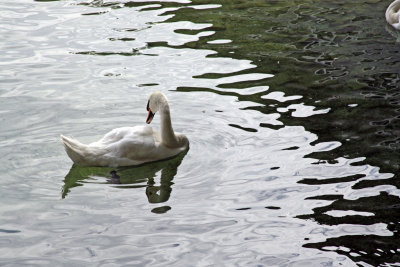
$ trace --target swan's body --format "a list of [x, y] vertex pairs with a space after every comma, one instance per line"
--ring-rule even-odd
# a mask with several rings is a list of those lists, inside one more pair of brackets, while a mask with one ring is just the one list
[[67, 154], [75, 164], [83, 166], [108, 166], [112, 167], [137, 165], [149, 162], [170, 158], [189, 148], [189, 142], [185, 135], [174, 132], [171, 123], [169, 106], [166, 97], [160, 92], [156, 92], [151, 95], [149, 100], [148, 107], [149, 115], [147, 119], [147, 123], [151, 122], [155, 112], [159, 111], [161, 115], [161, 133], [149, 126], [123, 127], [112, 130], [99, 140], [88, 145], [83, 144], [76, 140], [61, 135]]
[[391, 26], [398, 30], [400, 30], [400, 0], [395, 0], [395, 1], [391, 3], [387, 9], [385, 14], [386, 20]]

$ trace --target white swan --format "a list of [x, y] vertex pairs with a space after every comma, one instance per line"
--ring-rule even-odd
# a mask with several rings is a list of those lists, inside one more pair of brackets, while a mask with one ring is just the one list
[[386, 20], [391, 26], [398, 30], [400, 30], [400, 0], [396, 0], [390, 4], [387, 9], [385, 14]]
[[174, 133], [171, 122], [169, 105], [167, 99], [163, 93], [159, 92], [154, 92], [150, 97], [147, 104], [148, 116], [146, 122], [148, 125], [152, 120], [155, 113], [159, 110], [161, 119], [161, 133], [149, 126], [124, 127], [115, 129], [111, 131], [98, 141], [85, 145], [74, 139], [60, 135], [67, 153], [74, 163], [81, 166], [107, 166], [112, 167], [137, 165], [173, 157], [183, 151], [187, 150], [189, 146], [189, 142], [186, 136], [178, 133]]

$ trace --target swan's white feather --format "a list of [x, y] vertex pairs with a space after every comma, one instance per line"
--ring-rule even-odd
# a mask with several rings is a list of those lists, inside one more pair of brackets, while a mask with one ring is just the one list
[[400, 0], [395, 0], [397, 1], [392, 2], [388, 7], [385, 14], [386, 21], [393, 27], [398, 30], [400, 30]]
[[[110, 131], [99, 140], [87, 145], [83, 144], [75, 139], [61, 135], [62, 142], [64, 143], [65, 149], [68, 155], [75, 164], [83, 166], [108, 166], [112, 167], [121, 166], [129, 166], [142, 164], [148, 162], [156, 161], [172, 157], [187, 149], [189, 144], [188, 140], [184, 135], [173, 132], [172, 127], [168, 128], [167, 126], [170, 125], [169, 107], [165, 108], [168, 112], [167, 116], [161, 112], [161, 120], [169, 120], [161, 123], [166, 125], [162, 130], [166, 129], [167, 135], [177, 141], [172, 146], [162, 140], [162, 134], [151, 127], [147, 125], [143, 126], [127, 127], [116, 128]], [[157, 104], [167, 106], [166, 97], [161, 93], [157, 94], [161, 94], [162, 102], [157, 98]], [[156, 107], [157, 110], [164, 107]], [[170, 129], [170, 133], [168, 133], [167, 129]]]

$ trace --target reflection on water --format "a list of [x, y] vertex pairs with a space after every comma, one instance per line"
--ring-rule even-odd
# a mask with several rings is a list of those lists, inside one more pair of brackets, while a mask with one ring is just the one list
[[[145, 193], [148, 199], [149, 203], [162, 203], [167, 201], [170, 197], [173, 183], [172, 181], [178, 170], [178, 168], [187, 152], [185, 152], [172, 159], [152, 163], [134, 167], [107, 168], [103, 167], [81, 167], [74, 164], [64, 179], [64, 185], [62, 188], [62, 198], [65, 198], [72, 188], [83, 185], [86, 183], [103, 183], [116, 184], [115, 188], [128, 189], [132, 189], [145, 187], [146, 189]], [[159, 179], [159, 185], [156, 185], [158, 177]], [[156, 211], [160, 211], [159, 207]]]
[[[400, 263], [398, 238], [399, 176], [399, 69], [397, 33], [387, 30], [383, 15], [387, 4], [382, 1], [224, 1], [217, 5], [200, 0], [193, 3], [189, 1], [37, 1], [34, 5], [28, 0], [13, 2], [2, 0], [0, 4], [0, 111], [0, 170], [4, 177], [0, 181], [0, 255], [0, 265], [141, 265], [170, 265], [305, 266], [374, 266]], [[170, 99], [175, 130], [186, 133], [192, 144], [187, 154], [170, 160], [129, 168], [83, 168], [71, 165], [57, 137], [62, 133], [75, 133], [83, 142], [97, 140], [100, 134], [117, 127], [142, 124], [147, 116], [143, 112], [149, 93], [161, 89]]]

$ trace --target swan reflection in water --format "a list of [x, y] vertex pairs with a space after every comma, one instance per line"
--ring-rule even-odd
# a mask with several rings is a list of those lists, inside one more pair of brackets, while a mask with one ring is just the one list
[[[102, 167], [81, 167], [74, 164], [64, 179], [64, 184], [62, 188], [62, 198], [64, 198], [70, 193], [71, 189], [78, 186], [82, 186], [86, 183], [94, 183], [114, 184], [116, 188], [126, 189], [141, 188], [145, 187], [145, 195], [147, 196], [148, 202], [153, 204], [165, 202], [169, 200], [171, 194], [173, 182], [172, 181], [176, 174], [181, 163], [187, 152], [186, 151], [173, 158], [165, 160], [132, 167], [120, 167], [116, 168]], [[164, 206], [153, 209], [152, 212], [157, 213], [163, 213], [171, 209], [169, 206]], [[155, 179], [159, 171], [161, 171], [160, 185], [156, 185]], [[104, 182], [97, 182], [100, 180], [104, 180]]]

